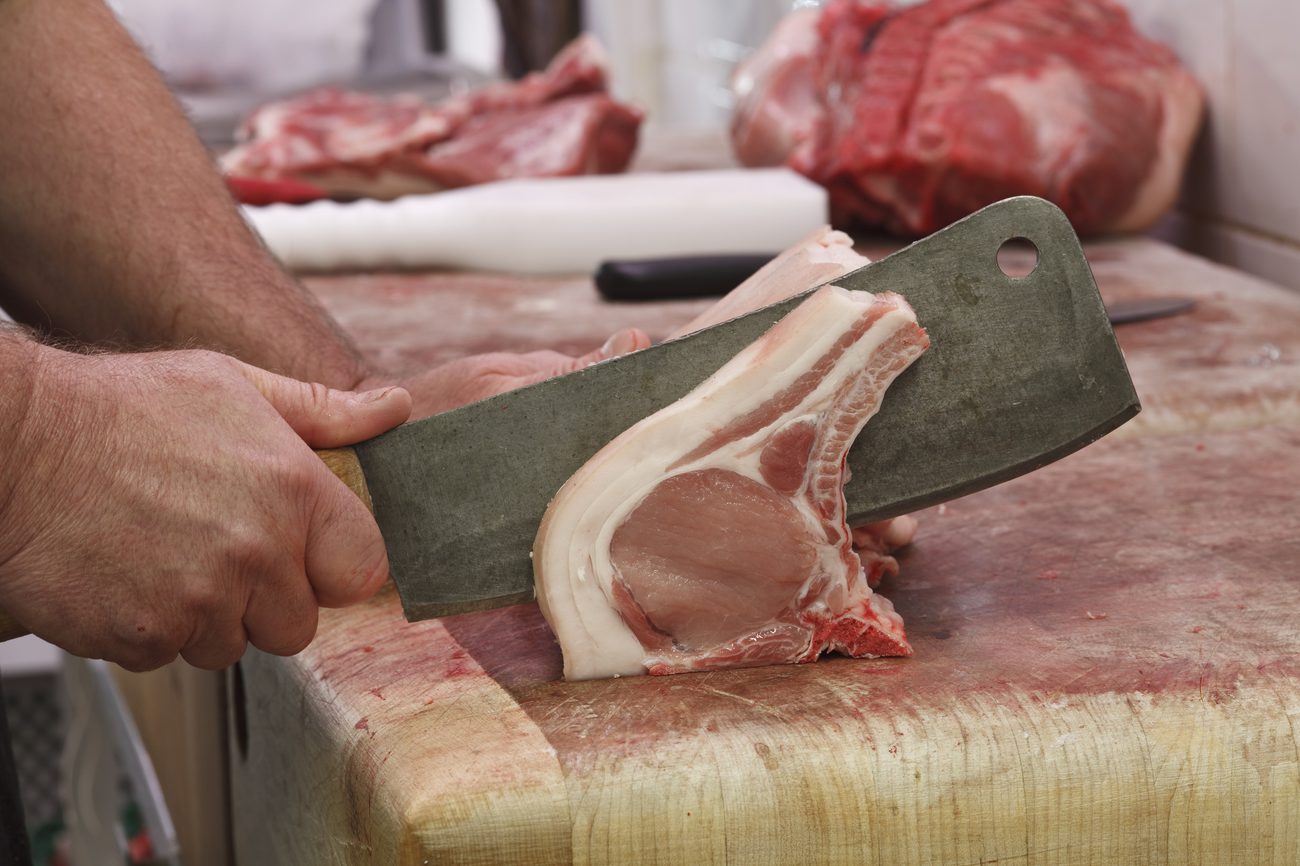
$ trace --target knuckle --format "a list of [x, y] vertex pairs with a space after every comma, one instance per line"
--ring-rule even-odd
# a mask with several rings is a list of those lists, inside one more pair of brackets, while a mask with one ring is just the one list
[[300, 503], [311, 499], [320, 482], [324, 465], [319, 458], [309, 452], [282, 451], [263, 453], [255, 470], [261, 483], [261, 489], [257, 495], [260, 513], [267, 515], [256, 525], [246, 527], [244, 531], [249, 533], [266, 532], [264, 526], [279, 526], [284, 522], [286, 501]]
[[260, 527], [247, 523], [239, 523], [229, 527], [224, 540], [224, 557], [228, 565], [237, 577], [244, 578], [265, 573], [276, 557], [276, 549], [269, 532]]
[[187, 610], [192, 616], [203, 618], [210, 617], [220, 612], [226, 605], [230, 596], [228, 592], [216, 581], [208, 578], [191, 581], [187, 584], [184, 595], [184, 603]]
[[332, 393], [330, 388], [320, 383], [312, 382], [305, 385], [305, 401], [311, 409], [323, 411], [329, 407]]
[[307, 453], [303, 458], [282, 463], [280, 467], [280, 482], [283, 488], [293, 494], [298, 495], [311, 491], [315, 491], [320, 485], [322, 479], [329, 477], [321, 470], [325, 468], [319, 457]]

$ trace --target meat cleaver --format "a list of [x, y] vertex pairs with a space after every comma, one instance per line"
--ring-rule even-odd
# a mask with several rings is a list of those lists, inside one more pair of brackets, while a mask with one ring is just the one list
[[[996, 203], [882, 260], [832, 281], [851, 290], [898, 292], [908, 299], [931, 338], [931, 349], [899, 376], [848, 455], [851, 478], [845, 489], [851, 523], [880, 520], [963, 496], [1041, 467], [1098, 439], [1139, 412], [1139, 402], [1079, 241], [1062, 211], [1044, 200], [1023, 196]], [[324, 459], [372, 507], [388, 548], [393, 575], [407, 619], [414, 620], [516, 603], [534, 596], [530, 549], [550, 497], [602, 446], [636, 422], [686, 394], [801, 301], [800, 296], [694, 334], [395, 429], [353, 448], [321, 453]], [[998, 249], [1010, 239], [1026, 239], [1038, 250], [1037, 266], [1025, 277], [1008, 277], [997, 264]]]
[[[850, 453], [851, 479], [845, 490], [851, 522], [879, 520], [959, 497], [1043, 466], [1092, 442], [1138, 413], [1138, 399], [1080, 244], [1063, 212], [1044, 200], [1024, 196], [997, 203], [899, 252], [834, 281], [849, 289], [898, 292], [908, 299], [931, 338], [931, 349], [896, 380]], [[393, 573], [406, 615], [411, 620], [515, 603], [533, 597], [530, 548], [545, 508], [559, 487], [601, 447], [631, 425], [683, 396], [798, 304], [801, 296], [668, 343], [402, 427], [355, 447], [355, 454], [389, 550]], [[1028, 276], [1008, 277], [996, 263], [1000, 246], [1019, 237], [1038, 248], [1038, 265]]]

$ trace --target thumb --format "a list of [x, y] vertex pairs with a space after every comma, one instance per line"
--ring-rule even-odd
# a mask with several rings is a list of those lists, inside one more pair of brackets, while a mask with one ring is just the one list
[[352, 444], [378, 435], [406, 421], [410, 415], [412, 404], [410, 395], [402, 388], [396, 386], [359, 392], [338, 390], [316, 383], [308, 383], [282, 376], [248, 365], [242, 365], [242, 372], [299, 436], [309, 445], [316, 448], [329, 448]]

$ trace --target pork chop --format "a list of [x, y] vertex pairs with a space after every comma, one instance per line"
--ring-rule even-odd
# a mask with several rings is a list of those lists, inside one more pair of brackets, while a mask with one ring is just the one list
[[828, 650], [860, 657], [911, 654], [901, 620], [887, 600], [873, 592], [845, 521], [845, 458], [853, 439], [876, 411], [891, 381], [926, 349], [929, 342], [904, 299], [889, 292], [876, 295], [829, 286], [819, 290], [684, 398], [632, 427], [600, 451], [562, 487], [545, 514], [533, 549], [538, 602], [562, 646], [566, 679], [583, 679], [648, 673], [660, 674], [813, 660]]

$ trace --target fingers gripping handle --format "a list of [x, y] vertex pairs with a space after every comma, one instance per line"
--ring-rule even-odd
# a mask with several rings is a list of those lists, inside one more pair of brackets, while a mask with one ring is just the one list
[[[319, 450], [318, 455], [328, 468], [353, 491], [373, 513], [373, 503], [355, 450], [351, 448]], [[30, 632], [16, 621], [7, 611], [0, 609], [0, 642], [23, 636]]]

